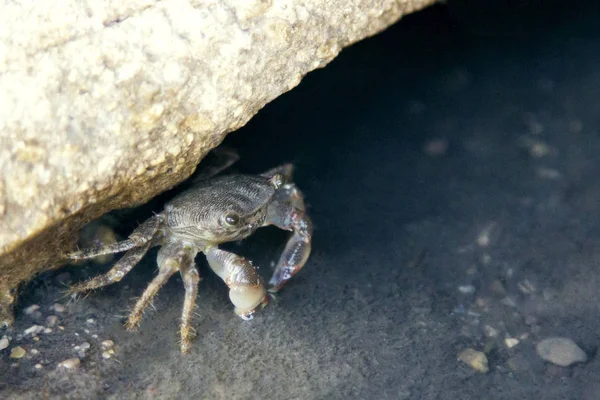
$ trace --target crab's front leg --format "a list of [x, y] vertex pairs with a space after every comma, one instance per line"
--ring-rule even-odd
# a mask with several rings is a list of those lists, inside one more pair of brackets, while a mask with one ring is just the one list
[[280, 201], [277, 199], [269, 205], [266, 225], [274, 225], [285, 230], [293, 231], [277, 264], [273, 275], [269, 283], [269, 291], [274, 293], [280, 290], [286, 282], [299, 272], [306, 262], [311, 252], [312, 226], [312, 222], [303, 210], [304, 206], [301, 194], [297, 190], [294, 185], [288, 184], [289, 188], [283, 187], [287, 191], [281, 192], [289, 195], [288, 201]]
[[194, 258], [197, 252], [195, 248], [190, 247], [177, 243], [168, 243], [159, 250], [157, 257], [157, 261], [159, 268], [157, 276], [153, 279], [136, 303], [127, 320], [126, 327], [129, 330], [134, 330], [139, 326], [144, 310], [149, 306], [161, 287], [164, 286], [172, 275], [179, 271], [183, 279], [185, 290], [185, 294], [180, 331], [181, 341], [181, 352], [187, 353], [194, 335], [191, 323], [198, 291], [199, 275], [194, 263]]
[[268, 303], [268, 297], [262, 280], [253, 265], [246, 259], [233, 253], [219, 249], [215, 246], [207, 246], [204, 251], [211, 269], [220, 277], [221, 277], [230, 289], [229, 296], [231, 301], [235, 307], [234, 311], [242, 318], [247, 320], [252, 319], [253, 314]]

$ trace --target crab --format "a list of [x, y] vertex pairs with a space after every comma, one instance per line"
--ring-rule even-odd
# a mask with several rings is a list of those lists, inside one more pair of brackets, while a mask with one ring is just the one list
[[[135, 330], [139, 327], [143, 312], [150, 304], [161, 287], [179, 270], [185, 289], [185, 295], [180, 327], [180, 347], [183, 354], [188, 353], [194, 336], [192, 322], [200, 278], [194, 261], [198, 253], [204, 253], [210, 267], [229, 287], [229, 297], [234, 306], [234, 312], [244, 320], [252, 319], [256, 312], [266, 306], [269, 299], [268, 292], [275, 293], [305, 265], [311, 250], [312, 224], [306, 213], [303, 196], [291, 179], [292, 166], [287, 164], [258, 175], [228, 175], [213, 177], [182, 193], [166, 204], [163, 211], [146, 220], [123, 241], [81, 250], [68, 254], [71, 260], [80, 260], [127, 251], [125, 255], [106, 273], [70, 287], [69, 292], [74, 295], [118, 282], [137, 264], [151, 247], [160, 246], [157, 256], [158, 272], [136, 303], [129, 315], [125, 326], [127, 330]], [[219, 248], [220, 244], [244, 239], [254, 233], [257, 229], [269, 225], [292, 232], [276, 266], [267, 288], [251, 261], [234, 253]]]

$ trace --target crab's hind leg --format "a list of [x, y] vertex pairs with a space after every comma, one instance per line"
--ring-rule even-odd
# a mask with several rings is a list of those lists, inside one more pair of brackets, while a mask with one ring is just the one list
[[268, 303], [268, 297], [262, 280], [253, 265], [246, 259], [233, 253], [218, 249], [216, 246], [206, 247], [204, 251], [211, 268], [226, 283], [230, 290], [229, 297], [235, 308], [235, 313], [244, 319], [252, 319], [254, 313], [263, 307]]
[[185, 290], [184, 304], [182, 314], [180, 330], [181, 342], [180, 347], [183, 354], [188, 353], [192, 340], [195, 335], [195, 332], [191, 325], [194, 312], [196, 306], [196, 302], [198, 291], [198, 284], [200, 280], [197, 268], [194, 264], [193, 259], [186, 263], [182, 263], [180, 267], [180, 272], [183, 279]]
[[84, 249], [68, 254], [67, 257], [73, 260], [82, 260], [92, 258], [103, 255], [112, 254], [130, 250], [143, 245], [153, 240], [163, 221], [163, 217], [159, 214], [150, 218], [143, 223], [135, 230], [131, 234], [128, 239], [108, 245]]
[[190, 258], [194, 259], [184, 247], [176, 244], [167, 244], [159, 250], [157, 255], [158, 273], [150, 283], [134, 306], [125, 325], [127, 330], [134, 330], [138, 327], [145, 309], [149, 306], [161, 287], [166, 283], [171, 276], [179, 270], [181, 265], [187, 262]]
[[140, 247], [137, 247], [130, 250], [116, 263], [110, 271], [105, 274], [94, 277], [82, 283], [71, 286], [68, 291], [72, 294], [94, 289], [120, 281], [141, 259], [147, 252], [152, 242], [147, 242]]
[[312, 228], [312, 223], [310, 219], [304, 211], [304, 202], [301, 194], [293, 184], [287, 184], [276, 193], [276, 197], [273, 202], [269, 205], [267, 219], [264, 225], [273, 225], [285, 230], [293, 231], [277, 264], [273, 275], [269, 283], [269, 292], [273, 293], [279, 291], [287, 281], [300, 271], [306, 262], [311, 252]]

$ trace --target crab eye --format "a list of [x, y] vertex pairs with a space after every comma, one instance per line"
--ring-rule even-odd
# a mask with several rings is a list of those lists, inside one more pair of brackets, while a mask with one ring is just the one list
[[221, 219], [222, 222], [225, 226], [232, 227], [238, 226], [240, 222], [240, 216], [234, 213], [229, 213], [222, 216]]

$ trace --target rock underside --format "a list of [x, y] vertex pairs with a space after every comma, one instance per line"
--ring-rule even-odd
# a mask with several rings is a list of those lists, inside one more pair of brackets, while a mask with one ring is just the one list
[[11, 308], [18, 285], [37, 273], [64, 264], [63, 254], [72, 248], [82, 225], [114, 209], [135, 206], [174, 186], [191, 175], [204, 155], [221, 142], [226, 134], [242, 126], [267, 103], [299, 84], [305, 74], [330, 62], [342, 48], [387, 28], [402, 16], [432, 4], [434, 0], [281, 0], [218, 1], [175, 0], [171, 1], [127, 0], [90, 3], [67, 0], [60, 2], [4, 2], [0, 7], [0, 322], [11, 323]]

